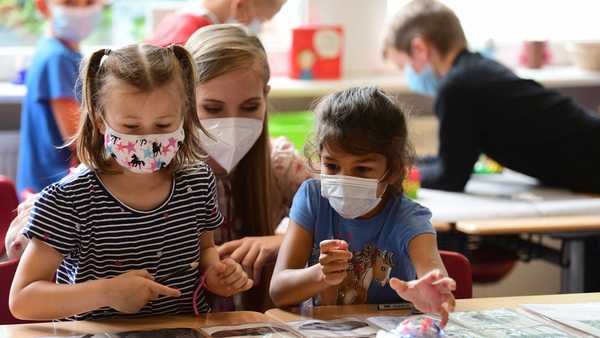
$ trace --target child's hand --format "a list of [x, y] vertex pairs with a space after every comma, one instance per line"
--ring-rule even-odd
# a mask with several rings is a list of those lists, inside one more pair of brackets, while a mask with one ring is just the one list
[[146, 270], [133, 270], [128, 272], [107, 280], [108, 286], [106, 293], [109, 302], [108, 306], [118, 311], [125, 313], [136, 313], [145, 305], [150, 301], [158, 298], [162, 295], [170, 297], [178, 297], [181, 295], [180, 291], [155, 282], [151, 274]]
[[320, 251], [319, 264], [321, 265], [322, 277], [323, 281], [331, 286], [340, 284], [346, 277], [350, 259], [352, 258], [352, 254], [348, 249], [348, 243], [342, 240], [325, 240], [320, 243]]
[[440, 270], [434, 270], [417, 280], [406, 282], [393, 277], [390, 281], [390, 285], [400, 297], [412, 303], [419, 310], [425, 313], [435, 313], [440, 315], [442, 319], [439, 325], [445, 326], [448, 320], [449, 312], [454, 311], [455, 301], [452, 293], [456, 288], [456, 284], [454, 280], [441, 274]]
[[220, 296], [228, 297], [252, 288], [253, 284], [253, 280], [249, 279], [239, 263], [230, 258], [227, 258], [209, 267], [206, 272], [206, 284], [209, 291]]

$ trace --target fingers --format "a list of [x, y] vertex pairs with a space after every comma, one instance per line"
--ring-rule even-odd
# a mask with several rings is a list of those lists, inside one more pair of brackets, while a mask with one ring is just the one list
[[226, 268], [225, 272], [219, 275], [218, 276], [219, 280], [219, 284], [226, 288], [228, 293], [236, 293], [248, 290], [254, 285], [254, 280], [249, 279], [247, 275], [242, 268], [241, 265], [231, 259], [227, 259], [221, 262]]
[[348, 243], [342, 240], [333, 239], [331, 240], [325, 240], [320, 242], [320, 252], [322, 253], [326, 253], [332, 250], [336, 249], [343, 250], [348, 250]]
[[324, 274], [329, 274], [337, 272], [342, 272], [347, 270], [349, 265], [347, 261], [335, 261], [328, 264], [324, 265], [323, 264], [322, 270]]
[[415, 281], [419, 284], [423, 283], [428, 284], [432, 284], [436, 281], [444, 277], [439, 269], [434, 269], [426, 274], [422, 277]]
[[252, 275], [253, 273], [255, 262], [260, 253], [260, 246], [252, 246], [243, 259], [241, 263], [242, 266], [244, 270], [248, 275]]
[[331, 250], [326, 253], [320, 255], [319, 259], [319, 263], [323, 265], [326, 265], [331, 263], [335, 261], [342, 261], [346, 262], [350, 260], [352, 257], [352, 253], [346, 250]]
[[252, 288], [254, 284], [253, 280], [249, 279], [247, 279], [245, 284], [243, 286], [239, 291], [240, 292], [246, 291]]
[[227, 266], [224, 262], [224, 260], [223, 260], [219, 262], [218, 262], [210, 267], [210, 270], [212, 270], [219, 276], [225, 272], [227, 268]]
[[444, 277], [432, 283], [440, 293], [449, 293], [456, 290], [456, 283], [452, 278], [446, 277]]
[[230, 258], [236, 261], [237, 262], [241, 263], [250, 250], [253, 244], [249, 241], [243, 241], [240, 246], [239, 246], [230, 254]]
[[259, 254], [255, 261], [254, 262], [253, 270], [253, 274], [252, 274], [255, 285], [259, 284], [262, 278], [262, 270], [268, 259], [267, 255], [264, 250], [260, 250]]
[[149, 284], [150, 289], [154, 297], [153, 299], [157, 298], [161, 295], [171, 297], [178, 297], [182, 294], [179, 290], [151, 281]]
[[441, 308], [440, 306], [440, 311], [438, 312], [441, 318], [440, 325], [443, 329], [445, 327], [448, 321], [449, 317], [449, 313], [447, 309], [442, 306]]
[[389, 283], [392, 288], [393, 289], [399, 294], [407, 291], [408, 287], [408, 283], [404, 281], [400, 280], [396, 278], [392, 278]]
[[242, 240], [236, 240], [228, 242], [227, 242], [217, 248], [218, 254], [222, 257], [230, 255], [233, 252], [240, 246], [242, 245]]
[[327, 274], [324, 275], [324, 282], [330, 285], [337, 285], [343, 282], [347, 275], [347, 273], [345, 270], [340, 272], [335, 272]]

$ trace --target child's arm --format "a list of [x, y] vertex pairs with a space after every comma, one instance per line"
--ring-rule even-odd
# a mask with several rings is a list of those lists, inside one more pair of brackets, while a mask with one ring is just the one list
[[393, 278], [390, 282], [390, 286], [404, 299], [413, 303], [416, 308], [424, 312], [431, 312], [440, 314], [442, 318], [441, 325], [444, 326], [448, 319], [449, 312], [453, 311], [455, 303], [452, 293], [456, 288], [456, 284], [454, 280], [448, 277], [437, 248], [436, 236], [432, 234], [422, 234], [415, 237], [410, 241], [408, 251], [416, 271], [418, 280], [408, 282]]
[[321, 254], [318, 264], [305, 268], [307, 262], [312, 249], [313, 235], [290, 219], [287, 232], [281, 247], [279, 253], [270, 287], [270, 295], [274, 303], [278, 306], [284, 306], [296, 304], [313, 296], [333, 285], [339, 285], [347, 275], [348, 262], [352, 254], [347, 250], [348, 246], [346, 242], [339, 240], [327, 240], [320, 243]]
[[206, 274], [206, 284], [209, 291], [220, 296], [228, 297], [252, 288], [253, 284], [253, 280], [249, 279], [239, 263], [230, 258], [227, 258], [221, 261], [216, 247], [214, 243], [213, 235], [213, 231], [209, 231], [200, 236], [200, 267]]
[[180, 295], [179, 291], [154, 282], [151, 275], [145, 270], [135, 270], [110, 279], [101, 279], [72, 285], [58, 284], [53, 283], [52, 279], [63, 257], [59, 252], [37, 239], [33, 239], [27, 247], [20, 261], [10, 292], [9, 305], [12, 313], [16, 318], [31, 320], [50, 320], [63, 318], [83, 313], [103, 307], [108, 306], [125, 313], [134, 313], [138, 311], [149, 301], [155, 299], [160, 295], [175, 297]]
[[62, 137], [65, 142], [69, 141], [76, 133], [78, 128], [80, 115], [79, 110], [79, 105], [76, 100], [69, 98], [60, 98], [56, 99], [52, 99], [50, 103], [57, 125]]

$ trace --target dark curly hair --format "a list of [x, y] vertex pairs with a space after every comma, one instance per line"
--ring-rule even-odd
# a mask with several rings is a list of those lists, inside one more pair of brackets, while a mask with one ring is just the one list
[[315, 168], [312, 162], [320, 158], [321, 152], [326, 145], [336, 147], [347, 153], [361, 155], [372, 153], [378, 153], [384, 155], [387, 160], [388, 176], [397, 176], [396, 180], [390, 184], [398, 194], [402, 191], [402, 183], [413, 160], [413, 150], [408, 138], [407, 123], [404, 111], [398, 106], [394, 100], [384, 92], [375, 86], [351, 88], [326, 96], [317, 103], [314, 109], [316, 116], [316, 124], [313, 139], [308, 141], [305, 150], [305, 154], [311, 168]]

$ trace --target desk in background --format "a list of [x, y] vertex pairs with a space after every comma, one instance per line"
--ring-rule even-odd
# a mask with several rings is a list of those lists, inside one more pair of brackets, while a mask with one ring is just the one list
[[561, 266], [561, 292], [586, 292], [586, 276], [594, 271], [593, 263], [585, 259], [586, 253], [585, 241], [587, 237], [600, 235], [600, 196], [594, 196], [577, 194], [564, 190], [540, 187], [535, 179], [506, 170], [502, 175], [473, 175], [466, 188], [464, 193], [457, 193], [425, 189], [420, 189], [418, 202], [432, 210], [434, 224], [449, 224], [452, 231], [471, 236], [516, 235], [531, 234], [548, 235], [561, 240], [564, 245], [563, 250], [557, 250], [532, 241], [516, 240], [497, 243], [514, 249], [525, 247], [544, 259]]

